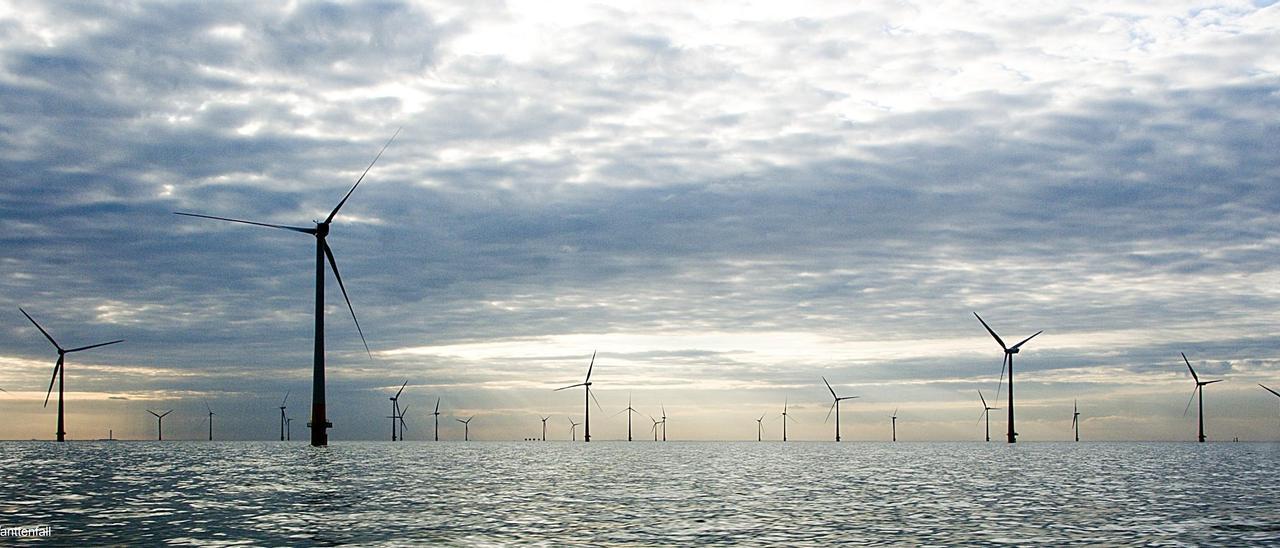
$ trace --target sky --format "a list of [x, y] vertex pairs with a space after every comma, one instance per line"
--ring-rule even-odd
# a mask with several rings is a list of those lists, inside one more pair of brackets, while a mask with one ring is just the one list
[[[391, 136], [400, 132], [337, 216], [328, 239], [371, 352], [367, 354], [331, 273], [326, 284], [329, 410], [332, 440], [389, 439], [389, 398], [403, 382], [408, 440], [431, 439], [430, 409], [440, 400], [442, 440], [462, 437], [458, 418], [471, 417], [471, 439], [504, 440], [541, 435], [540, 416], [550, 415], [548, 438], [564, 440], [583, 413], [582, 389], [553, 391], [581, 381], [594, 351], [592, 437], [625, 440], [627, 400], [641, 413], [632, 428], [642, 440], [665, 409], [669, 440], [754, 440], [760, 416], [766, 440], [780, 437], [779, 413], [789, 405], [791, 440], [830, 440], [828, 379], [840, 394], [844, 440], [888, 440], [895, 409], [899, 440], [981, 440], [979, 392], [995, 397], [1003, 352], [973, 315], [976, 311], [1010, 344], [1043, 329], [1015, 359], [1017, 426], [1022, 441], [1069, 439], [1073, 401], [1079, 402], [1084, 440], [1194, 440], [1196, 410], [1183, 414], [1194, 385], [1180, 351], [1204, 378], [1225, 379], [1204, 391], [1209, 439], [1280, 439], [1280, 400], [1257, 386], [1280, 381], [1280, 7], [1267, 2], [536, 2], [199, 3], [0, 2], [0, 387], [0, 439], [53, 438], [57, 398], [42, 407], [57, 352], [17, 310], [22, 306], [66, 348], [125, 338], [124, 343], [67, 356], [67, 429], [70, 439], [154, 437], [152, 410], [176, 410], [164, 421], [167, 438], [202, 438], [208, 403], [221, 439], [274, 439], [284, 393], [297, 440], [307, 438], [314, 298], [314, 242], [303, 234], [173, 215], [176, 210], [302, 227], [327, 215]], [[993, 438], [1002, 439], [1006, 417], [992, 416]]]

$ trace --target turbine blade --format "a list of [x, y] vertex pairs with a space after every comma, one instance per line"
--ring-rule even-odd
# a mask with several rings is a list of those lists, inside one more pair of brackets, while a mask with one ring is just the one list
[[987, 408], [984, 408], [984, 410], [980, 415], [977, 422], [979, 424], [981, 423], [983, 419], [987, 412]]
[[1011, 347], [1011, 349], [1017, 349], [1025, 343], [1044, 332], [1042, 330], [1030, 336]]
[[834, 410], [836, 405], [836, 403], [832, 402], [834, 403], [830, 406], [828, 414], [824, 420], [824, 423], [828, 422], [830, 418], [830, 417]]
[[552, 390], [554, 391], [558, 391], [581, 386], [585, 386], [585, 383], [578, 383], [580, 384], [576, 384], [559, 388]]
[[834, 398], [835, 398], [839, 399], [834, 390], [824, 376], [823, 375], [822, 379]]
[[211, 408], [208, 403], [206, 399], [204, 402], [206, 405], [207, 410], [211, 415], [212, 413]]
[[287, 390], [286, 394], [283, 400], [282, 401], [282, 406], [284, 406], [287, 401], [287, 399], [289, 396], [291, 392], [291, 390]]
[[980, 390], [978, 390], [978, 392], [984, 408], [985, 409], [988, 407], [987, 403]]
[[1198, 377], [1196, 373], [1189, 362], [1189, 361], [1185, 355], [1185, 353], [1180, 353], [1184, 359], [1184, 361], [1187, 365], [1192, 375], [1194, 380], [1199, 383]]
[[1002, 340], [985, 322], [975, 311], [974, 314], [977, 318], [998, 343], [1003, 349], [1007, 350], [1009, 349]]
[[1205, 385], [1220, 382], [1224, 381], [1221, 379], [1218, 380], [1212, 380], [1201, 383], [1202, 386]]
[[1193, 392], [1184, 410], [1183, 416], [1185, 417], [1188, 411], [1190, 406], [1195, 399], [1196, 393], [1201, 388], [1198, 384], [1193, 390]]
[[604, 411], [598, 400], [595, 396], [593, 391], [588, 387], [587, 389], [587, 393], [597, 405], [598, 409], [602, 412]]
[[438, 414], [439, 406], [440, 402], [440, 398], [438, 398], [437, 401], [435, 408], [435, 413]]
[[153, 411], [152, 411], [148, 409], [147, 412], [153, 415], [153, 416], [160, 417], [160, 415], [159, 415]]
[[44, 404], [46, 408], [51, 395], [51, 391], [59, 373], [64, 364], [64, 355], [60, 355], [56, 362], [51, 381]]
[[385, 144], [366, 169], [361, 175], [353, 186], [327, 217], [323, 223], [330, 223], [350, 196], [359, 185], [367, 174], [380, 158], [387, 148], [396, 137], [402, 128], [397, 128], [394, 134]]
[[204, 218], [260, 226], [287, 230], [310, 234], [315, 234], [316, 230], [313, 228], [290, 226], [256, 222], [208, 215], [179, 212], [174, 212], [175, 215]]
[[160, 417], [163, 417], [171, 413], [172, 411], [172, 409], [171, 409], [160, 415]]
[[36, 326], [37, 328], [55, 348], [61, 350], [61, 348], [55, 340], [45, 331], [43, 327], [38, 324], [35, 320], [20, 307], [20, 310], [24, 316]]
[[110, 345], [124, 342], [123, 338], [122, 340], [118, 340], [86, 346], [70, 349], [63, 351], [66, 353], [70, 353]]
[[394, 399], [398, 399], [398, 398], [404, 389], [407, 384], [407, 379], [402, 385], [402, 386], [397, 392]]
[[594, 360], [596, 356], [596, 351], [593, 351], [593, 355], [590, 362], [588, 371], [585, 380], [584, 378], [584, 383], [589, 381], [592, 371], [594, 363]]
[[372, 360], [372, 356], [353, 308], [341, 277], [333, 254], [330, 247], [327, 242], [323, 242], [323, 250], [332, 269], [353, 319], [368, 355]]
[[1007, 365], [1010, 358], [1010, 356], [1007, 352], [1002, 360], [1002, 367], [998, 383], [998, 387], [996, 396], [994, 400], [998, 402], [999, 400], [1003, 385], [1003, 377], [1005, 373], [1005, 369]]
[[1263, 388], [1269, 392], [1279, 397], [1280, 397], [1280, 392], [1276, 392], [1276, 391], [1259, 383], [1259, 386]]

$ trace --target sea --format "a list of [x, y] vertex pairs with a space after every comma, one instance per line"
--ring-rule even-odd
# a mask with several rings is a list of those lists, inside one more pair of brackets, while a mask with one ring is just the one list
[[770, 546], [1011, 544], [1016, 545], [1280, 545], [1280, 443], [1082, 443], [660, 442], [337, 442], [319, 449], [302, 442], [116, 442], [0, 442], [0, 545], [156, 545], [569, 546]]

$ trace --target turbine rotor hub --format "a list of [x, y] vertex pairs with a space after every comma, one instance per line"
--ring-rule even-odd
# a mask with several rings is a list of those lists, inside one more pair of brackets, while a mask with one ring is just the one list
[[330, 225], [326, 222], [322, 223], [317, 221], [316, 226], [316, 236], [319, 238], [323, 238], [327, 236], [329, 232]]

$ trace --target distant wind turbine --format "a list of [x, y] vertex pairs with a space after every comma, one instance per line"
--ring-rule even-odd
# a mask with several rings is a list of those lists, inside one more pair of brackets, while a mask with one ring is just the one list
[[357, 180], [353, 186], [323, 221], [315, 221], [315, 227], [301, 227], [272, 224], [192, 213], [174, 212], [179, 215], [225, 221], [286, 230], [312, 235], [316, 240], [316, 266], [313, 371], [313, 387], [311, 420], [308, 424], [311, 428], [311, 446], [325, 446], [328, 440], [327, 431], [333, 425], [327, 420], [326, 407], [324, 323], [324, 301], [325, 265], [326, 259], [340, 288], [366, 351], [372, 360], [371, 353], [355, 314], [335, 261], [333, 253], [326, 240], [329, 234], [331, 222], [383, 153], [399, 133], [398, 128]]
[[784, 442], [788, 441], [787, 434], [787, 423], [789, 419], [792, 420], [788, 414], [788, 400], [784, 398], [784, 409], [781, 414], [782, 422], [782, 441]]
[[1206, 441], [1204, 430], [1203, 397], [1203, 387], [1211, 383], [1221, 382], [1221, 380], [1200, 381], [1197, 374], [1192, 367], [1184, 353], [1181, 353], [1183, 358], [1191, 373], [1196, 384], [1191, 397], [1184, 411], [1185, 416], [1191, 404], [1196, 398], [1197, 392], [1199, 395], [1198, 441], [1202, 443]]
[[406, 438], [406, 425], [404, 419], [405, 415], [407, 412], [408, 407], [407, 404], [404, 408], [400, 408], [399, 412], [398, 419], [400, 430], [400, 441], [404, 441]]
[[549, 416], [545, 417], [541, 417], [542, 427], [542, 436], [541, 441], [546, 441], [546, 424]]
[[571, 441], [576, 441], [576, 427], [582, 423], [577, 423], [570, 418], [567, 419], [571, 424]]
[[661, 422], [651, 416], [649, 417], [653, 423], [651, 430], [654, 436], [654, 441], [657, 442], [658, 440], [658, 427]]
[[892, 437], [891, 441], [896, 442], [896, 425], [897, 413], [898, 409], [896, 408], [891, 418], [892, 422]]
[[[398, 399], [407, 384], [407, 379], [402, 385], [395, 395], [389, 398], [393, 405], [391, 420], [392, 419], [392, 442], [397, 441], [397, 421], [403, 422], [401, 416], [401, 412], [398, 405]], [[401, 431], [401, 437], [403, 437], [403, 433]]]
[[978, 391], [983, 407], [983, 411], [979, 419], [981, 422], [985, 416], [986, 423], [986, 441], [990, 443], [990, 417], [989, 410], [998, 410], [999, 408], [989, 406], [979, 389]]
[[[592, 399], [595, 398], [591, 390], [591, 385], [590, 378], [596, 354], [594, 351], [584, 382], [555, 389], [555, 391], [558, 391], [581, 386], [585, 388], [584, 419], [584, 442], [589, 442], [591, 437], [590, 432], [589, 407]], [[603, 411], [597, 399], [596, 404]]]
[[639, 414], [634, 408], [633, 410], [631, 398], [629, 394], [628, 403], [628, 407], [622, 410], [613, 416], [617, 416], [618, 414], [627, 413], [627, 418], [628, 432], [627, 441], [632, 441], [632, 414]]
[[1014, 425], [1014, 390], [1013, 355], [1019, 353], [1021, 346], [1044, 331], [1042, 330], [1037, 332], [1011, 347], [1006, 346], [1002, 339], [994, 332], [976, 312], [974, 314], [990, 334], [1002, 348], [1004, 352], [1004, 358], [1002, 362], [1001, 378], [1003, 379], [1004, 369], [1007, 365], [1009, 376], [1008, 405], [1008, 428], [1007, 439], [1008, 443], [1016, 443], [1017, 434]]
[[433, 414], [434, 418], [434, 441], [439, 441], [439, 414], [440, 398], [438, 397]]
[[293, 418], [286, 417], [285, 420], [286, 434], [285, 441], [291, 441], [291, 425]]
[[758, 442], [762, 441], [762, 422], [764, 418], [767, 413], [766, 414], [762, 414], [760, 418], [756, 419], [757, 424], [758, 428], [757, 434], [757, 440]]
[[1072, 426], [1074, 431], [1075, 441], [1078, 442], [1080, 441], [1079, 436], [1079, 419], [1080, 413], [1078, 410], [1078, 401], [1073, 399], [1073, 413]]
[[665, 442], [667, 441], [667, 431], [666, 427], [667, 421], [667, 417], [665, 413], [665, 406], [662, 406], [662, 414], [661, 418], [662, 418], [661, 424], [662, 428], [662, 441]]
[[163, 441], [162, 428], [162, 419], [173, 411], [169, 410], [162, 414], [158, 414], [155, 412], [148, 409], [147, 411], [158, 419], [158, 441]]
[[833, 397], [833, 403], [829, 410], [827, 417], [824, 422], [830, 419], [833, 410], [836, 416], [835, 427], [835, 442], [841, 442], [839, 402], [844, 400], [855, 399], [860, 396], [855, 396], [839, 397], [824, 376], [823, 380]]
[[208, 440], [211, 441], [213, 440], [213, 418], [215, 414], [211, 409], [207, 401], [205, 401], [208, 414]]
[[116, 340], [108, 342], [68, 349], [62, 348], [43, 327], [20, 307], [20, 312], [32, 323], [57, 350], [58, 356], [44, 404], [45, 408], [47, 406], [55, 380], [59, 389], [57, 426], [56, 439], [60, 442], [65, 441], [64, 402], [64, 371], [65, 355], [67, 354], [123, 342], [123, 340]]
[[469, 422], [475, 417], [473, 416], [465, 420], [455, 418], [455, 420], [464, 424], [464, 441], [469, 441]]
[[281, 406], [279, 406], [280, 414], [280, 441], [286, 441], [286, 424], [287, 420], [286, 416], [287, 400], [292, 390], [287, 390], [286, 394], [282, 400]]

